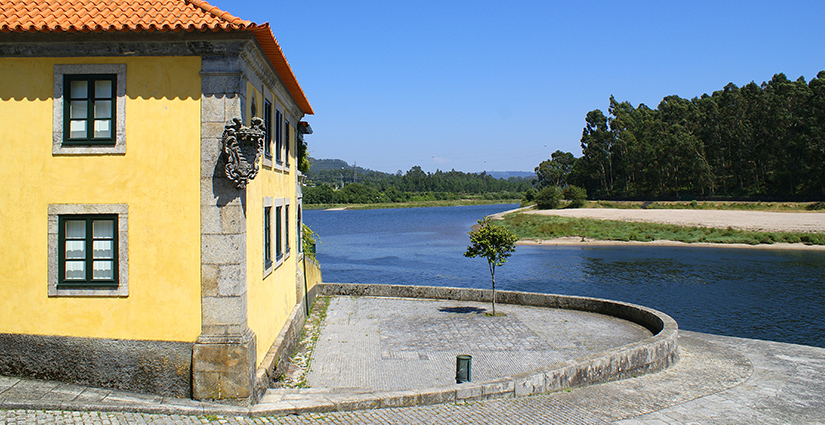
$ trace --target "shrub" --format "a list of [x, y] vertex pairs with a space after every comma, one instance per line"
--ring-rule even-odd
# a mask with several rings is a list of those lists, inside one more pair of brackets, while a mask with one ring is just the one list
[[388, 199], [392, 202], [404, 202], [409, 200], [409, 193], [402, 192], [394, 186], [387, 188], [384, 193]]
[[536, 194], [536, 190], [533, 188], [531, 188], [524, 192], [523, 199], [523, 201], [530, 202], [532, 202], [535, 198]]
[[816, 202], [807, 206], [806, 209], [812, 211], [817, 210], [821, 210], [825, 209], [825, 202]]
[[307, 204], [327, 204], [335, 202], [335, 191], [330, 187], [324, 184], [313, 187], [307, 187], [303, 188], [303, 201]]
[[532, 188], [529, 189], [523, 193], [523, 196], [520, 203], [520, 206], [523, 207], [530, 205], [534, 203], [535, 196], [536, 194], [536, 190]]
[[562, 198], [562, 192], [560, 188], [556, 187], [545, 187], [539, 191], [536, 195], [535, 199], [537, 208], [542, 209], [553, 209], [558, 208], [560, 201]]
[[577, 186], [571, 185], [563, 191], [564, 199], [570, 200], [570, 208], [580, 208], [585, 205], [587, 197], [586, 189]]

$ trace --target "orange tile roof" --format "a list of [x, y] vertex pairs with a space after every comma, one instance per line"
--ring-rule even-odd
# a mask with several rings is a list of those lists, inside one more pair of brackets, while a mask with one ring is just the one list
[[314, 113], [271, 31], [268, 23], [258, 24], [234, 16], [202, 0], [0, 0], [0, 33], [45, 32], [113, 32], [138, 31], [251, 31], [262, 47], [264, 52], [284, 82], [288, 90], [305, 114]]
[[0, 32], [56, 32], [147, 31], [176, 31], [244, 29], [256, 25], [251, 22], [241, 19], [199, 0], [0, 0], [0, 8], [3, 12], [0, 18]]

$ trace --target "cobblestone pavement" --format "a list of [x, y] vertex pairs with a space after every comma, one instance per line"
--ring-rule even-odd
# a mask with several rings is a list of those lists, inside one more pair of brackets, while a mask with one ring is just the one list
[[[297, 425], [304, 424], [594, 424], [614, 423], [622, 425], [685, 424], [753, 424], [825, 424], [825, 349], [780, 343], [736, 338], [681, 331], [679, 340], [681, 360], [665, 371], [624, 380], [538, 396], [457, 404], [450, 404], [277, 417], [250, 417], [231, 414], [205, 415], [210, 405], [184, 400], [166, 400], [155, 397], [48, 382], [0, 377], [0, 407], [0, 424], [273, 424]], [[129, 406], [160, 407], [193, 414], [157, 414], [122, 412], [97, 412], [95, 409], [128, 410]], [[61, 411], [64, 402], [74, 397], [92, 401], [87, 404], [74, 404], [75, 411]], [[523, 325], [536, 330], [536, 320], [548, 320], [513, 313]], [[428, 343], [412, 338], [406, 344], [420, 344], [426, 350]], [[539, 333], [551, 333], [549, 327], [537, 333], [548, 345], [555, 346]], [[384, 347], [391, 350], [400, 347], [389, 340]], [[496, 344], [507, 345], [508, 337], [501, 337]], [[511, 324], [511, 329], [520, 330], [519, 324]], [[408, 325], [397, 325], [396, 330]]]
[[555, 363], [579, 358], [641, 340], [651, 335], [649, 331], [634, 323], [608, 316], [578, 311], [498, 304], [497, 312], [507, 314], [500, 317], [487, 317], [482, 314], [490, 308], [490, 303], [455, 301], [361, 297], [333, 297], [313, 357], [313, 367], [307, 378], [312, 388], [354, 388], [380, 391], [423, 389], [455, 384], [455, 359], [458, 354], [471, 354], [473, 381], [485, 381], [530, 371]]
[[780, 343], [685, 332], [680, 341], [682, 360], [666, 371], [625, 380], [539, 396], [481, 402], [280, 417], [200, 416], [25, 410], [0, 410], [0, 423], [19, 424], [39, 423], [100, 424], [415, 424], [595, 424], [615, 423], [621, 425], [658, 424], [789, 424], [825, 424], [825, 401], [821, 395], [825, 392], [825, 349]]

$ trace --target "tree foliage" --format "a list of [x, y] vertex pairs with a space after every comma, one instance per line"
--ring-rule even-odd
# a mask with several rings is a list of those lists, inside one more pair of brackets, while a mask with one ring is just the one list
[[340, 160], [313, 160], [311, 169], [307, 176], [309, 184], [303, 191], [303, 201], [308, 204], [397, 202], [439, 200], [455, 200], [467, 195], [481, 195], [486, 199], [517, 199], [522, 197], [522, 193], [532, 187], [531, 179], [512, 177], [505, 179], [497, 179], [485, 173], [466, 173], [453, 170], [446, 172], [439, 170], [433, 173], [424, 172], [420, 166], [415, 166], [405, 173], [398, 171], [395, 175], [351, 166]]
[[537, 186], [541, 188], [552, 186], [567, 187], [567, 179], [573, 168], [575, 162], [575, 158], [572, 153], [557, 150], [551, 154], [551, 159], [543, 161], [535, 169], [537, 177]]
[[793, 82], [783, 74], [775, 74], [771, 80], [760, 85], [752, 82], [742, 87], [730, 83], [720, 90], [688, 100], [675, 96], [666, 96], [654, 110], [642, 104], [636, 108], [627, 102], [619, 102], [611, 96], [607, 115], [597, 109], [587, 113], [581, 140], [582, 156], [575, 161], [568, 177], [569, 183], [584, 187], [591, 195], [603, 197], [680, 197], [684, 196], [767, 197], [825, 197], [825, 70], [807, 84], [802, 77]]
[[301, 235], [302, 251], [304, 254], [312, 258], [315, 258], [315, 246], [319, 238], [315, 232], [311, 230], [309, 226], [304, 223], [302, 223]]
[[514, 251], [518, 237], [505, 228], [494, 224], [490, 218], [487, 217], [478, 221], [478, 228], [470, 232], [470, 244], [464, 254], [464, 256], [469, 258], [482, 257], [487, 259], [492, 282], [492, 315], [496, 316], [495, 307], [496, 300], [495, 289], [495, 267], [502, 266]]
[[574, 208], [581, 208], [584, 204], [587, 198], [587, 194], [585, 189], [574, 185], [571, 185], [563, 190], [562, 194], [564, 198], [570, 201], [569, 207]]
[[563, 195], [561, 189], [556, 186], [548, 186], [538, 191], [535, 197], [536, 207], [539, 209], [554, 209], [559, 207]]

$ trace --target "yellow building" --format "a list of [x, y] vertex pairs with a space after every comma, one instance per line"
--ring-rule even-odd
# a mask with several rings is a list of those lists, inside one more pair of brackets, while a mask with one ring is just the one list
[[313, 111], [268, 26], [242, 20], [199, 0], [0, 0], [0, 146], [6, 160], [0, 170], [0, 239], [5, 247], [0, 263], [0, 374], [26, 376], [201, 399], [256, 400], [303, 322], [305, 288], [299, 265], [300, 191], [296, 143], [309, 128], [301, 119]]

